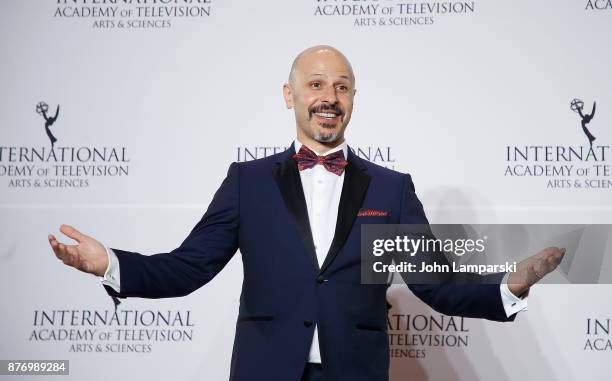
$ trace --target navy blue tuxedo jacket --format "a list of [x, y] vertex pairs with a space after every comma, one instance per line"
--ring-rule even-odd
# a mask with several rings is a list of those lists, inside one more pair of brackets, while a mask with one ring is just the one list
[[[244, 275], [229, 379], [236, 381], [298, 381], [306, 362], [316, 323], [318, 327], [321, 355], [327, 381], [387, 381], [389, 370], [387, 323], [386, 285], [363, 285], [360, 281], [360, 225], [373, 223], [426, 224], [427, 220], [409, 175], [396, 172], [366, 161], [349, 152], [334, 238], [324, 263], [318, 266], [300, 177], [291, 147], [284, 152], [251, 162], [233, 163], [205, 214], [180, 246], [171, 252], [148, 256], [115, 249], [120, 265], [121, 293], [105, 287], [110, 296], [155, 298], [176, 297], [191, 293], [210, 281], [228, 262], [237, 250], [241, 251]], [[502, 305], [499, 286], [503, 274], [494, 274], [497, 284], [463, 285], [409, 285], [410, 289], [425, 303], [443, 314], [508, 321]], [[360, 209], [388, 210], [388, 216], [357, 216]]]

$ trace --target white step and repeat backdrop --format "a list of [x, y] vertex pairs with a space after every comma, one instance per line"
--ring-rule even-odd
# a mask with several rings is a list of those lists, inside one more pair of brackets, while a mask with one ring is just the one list
[[[411, 174], [432, 223], [612, 223], [612, 2], [604, 0], [433, 1], [371, 0], [356, 1], [120, 0], [3, 0], [0, 7], [1, 70], [0, 187], [0, 284], [2, 307], [0, 318], [0, 359], [70, 359], [70, 379], [107, 380], [143, 379], [224, 380], [228, 374], [242, 273], [239, 253], [213, 282], [185, 298], [161, 300], [127, 299], [113, 317], [113, 305], [97, 279], [65, 267], [51, 252], [46, 237], [67, 222], [111, 246], [152, 254], [171, 250], [178, 245], [202, 215], [231, 162], [263, 157], [283, 149], [294, 139], [293, 113], [284, 108], [281, 89], [294, 56], [309, 45], [332, 44], [348, 55], [356, 72], [358, 93], [346, 140], [366, 159]], [[392, 380], [607, 380], [612, 370], [611, 285], [538, 285], [531, 290], [529, 309], [510, 324], [441, 316], [417, 300], [405, 287], [395, 286], [389, 290]], [[594, 139], [591, 152], [580, 110]]]

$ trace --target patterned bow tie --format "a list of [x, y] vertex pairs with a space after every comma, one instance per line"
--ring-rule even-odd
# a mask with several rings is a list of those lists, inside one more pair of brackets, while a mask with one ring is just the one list
[[299, 170], [301, 171], [305, 169], [311, 168], [318, 164], [323, 165], [325, 169], [339, 176], [344, 172], [344, 168], [349, 163], [344, 159], [344, 154], [342, 150], [323, 156], [319, 156], [303, 144], [298, 153], [293, 155], [293, 157], [297, 162]]

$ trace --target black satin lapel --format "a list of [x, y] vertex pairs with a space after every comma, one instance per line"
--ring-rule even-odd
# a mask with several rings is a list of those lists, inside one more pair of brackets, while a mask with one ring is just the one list
[[297, 164], [293, 158], [289, 158], [275, 166], [273, 173], [275, 179], [283, 198], [285, 205], [293, 218], [302, 241], [317, 271], [319, 271], [319, 267], [309, 222], [308, 213], [303, 190]]
[[370, 177], [360, 169], [356, 161], [351, 160], [349, 155], [349, 164], [345, 169], [345, 174], [339, 207], [335, 233], [329, 251], [321, 268], [321, 273], [328, 267], [338, 254], [345, 242], [351, 230], [360, 208], [363, 202], [370, 182]]

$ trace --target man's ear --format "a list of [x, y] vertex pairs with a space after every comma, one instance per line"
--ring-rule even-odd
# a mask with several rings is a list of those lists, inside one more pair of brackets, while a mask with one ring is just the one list
[[293, 97], [291, 88], [289, 84], [286, 82], [283, 86], [283, 94], [287, 109], [290, 109], [294, 107]]

